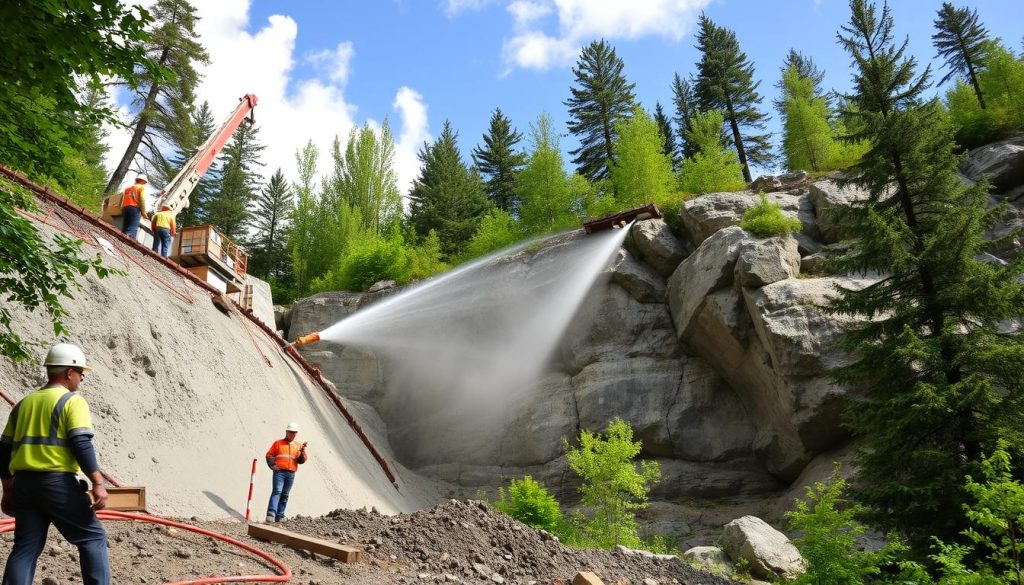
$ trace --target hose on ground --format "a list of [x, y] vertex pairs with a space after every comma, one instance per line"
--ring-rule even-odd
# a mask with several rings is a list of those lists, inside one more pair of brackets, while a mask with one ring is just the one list
[[[291, 580], [292, 574], [289, 568], [280, 560], [261, 550], [223, 534], [175, 521], [139, 513], [135, 513], [112, 511], [101, 511], [96, 514], [102, 520], [118, 520], [143, 522], [159, 524], [200, 534], [235, 546], [258, 557], [274, 566], [280, 574], [274, 575], [243, 575], [206, 578], [168, 583], [165, 585], [210, 585], [223, 583], [256, 582], [266, 583], [287, 582]], [[0, 534], [13, 531], [15, 526], [15, 519], [2, 519], [0, 523]]]

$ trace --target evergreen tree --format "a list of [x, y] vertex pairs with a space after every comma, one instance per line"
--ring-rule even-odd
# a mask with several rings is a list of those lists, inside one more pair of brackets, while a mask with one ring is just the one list
[[521, 171], [526, 161], [526, 154], [514, 149], [522, 139], [522, 134], [513, 128], [510, 121], [499, 108], [495, 108], [491, 118], [489, 130], [483, 137], [484, 144], [474, 149], [472, 156], [475, 165], [486, 180], [486, 195], [497, 208], [514, 216], [518, 213], [519, 203], [515, 194], [517, 172]]
[[[74, 129], [76, 146], [65, 155], [64, 165], [69, 175], [64, 192], [70, 198], [95, 213], [100, 213], [107, 171], [104, 166], [104, 158], [109, 149], [104, 142], [107, 134], [98, 117], [76, 114], [77, 123]], [[88, 82], [83, 93], [83, 105], [91, 111], [99, 111], [109, 108], [106, 92], [101, 84]]]
[[712, 110], [705, 113], [697, 113], [691, 119], [686, 141], [697, 151], [693, 156], [685, 159], [681, 162], [679, 172], [679, 189], [685, 193], [725, 192], [742, 190], [746, 186], [742, 177], [742, 167], [739, 163], [736, 152], [728, 148], [722, 133], [724, 122], [724, 114], [719, 110]]
[[615, 198], [620, 203], [630, 205], [654, 201], [663, 202], [668, 200], [673, 189], [675, 180], [670, 156], [664, 153], [664, 139], [658, 124], [644, 109], [637, 105], [632, 116], [619, 121], [616, 128], [618, 139], [614, 147], [615, 159], [611, 171], [611, 181], [615, 188]]
[[719, 109], [723, 111], [731, 133], [731, 140], [743, 169], [744, 180], [751, 182], [750, 164], [766, 165], [772, 162], [770, 135], [756, 132], [765, 130], [767, 116], [757, 108], [763, 99], [757, 92], [758, 83], [753, 80], [754, 67], [740, 48], [734, 32], [716, 25], [703, 13], [700, 18], [700, 28], [697, 47], [702, 54], [695, 86], [695, 91], [701, 110]]
[[673, 119], [677, 133], [680, 154], [682, 158], [689, 158], [698, 152], [696, 145], [690, 144], [686, 138], [691, 129], [691, 120], [698, 111], [696, 100], [691, 84], [676, 73], [672, 81], [673, 101], [675, 109], [675, 114]]
[[289, 218], [293, 206], [291, 190], [286, 181], [282, 171], [278, 169], [271, 177], [269, 182], [260, 192], [255, 201], [255, 208], [251, 224], [253, 233], [248, 243], [250, 254], [249, 271], [262, 278], [279, 280], [287, 274], [288, 252], [286, 246]]
[[211, 224], [227, 237], [236, 241], [245, 234], [251, 215], [249, 206], [260, 189], [260, 177], [257, 168], [263, 166], [260, 158], [265, 146], [259, 143], [259, 128], [249, 122], [243, 122], [237, 129], [223, 150], [224, 162], [223, 173], [220, 179], [217, 193], [205, 204], [206, 221]]
[[931, 535], [950, 543], [964, 528], [964, 476], [976, 472], [980, 454], [994, 450], [998, 437], [1009, 438], [1016, 453], [1024, 446], [1019, 432], [1024, 393], [1019, 373], [1024, 366], [1024, 347], [1020, 333], [1004, 333], [999, 322], [1024, 313], [1024, 290], [1019, 282], [1021, 263], [985, 264], [976, 259], [990, 245], [982, 235], [1002, 215], [1002, 209], [985, 210], [987, 185], [965, 187], [959, 182], [951, 130], [938, 102], [921, 98], [928, 85], [928, 69], [918, 76], [914, 59], [906, 55], [907, 41], [893, 42], [893, 21], [887, 4], [880, 9], [865, 0], [850, 0], [852, 16], [838, 38], [855, 63], [854, 94], [846, 96], [847, 108], [843, 113], [870, 143], [870, 149], [843, 182], [866, 188], [870, 197], [849, 209], [843, 219], [851, 234], [849, 250], [835, 259], [833, 269], [842, 272], [882, 274], [880, 280], [859, 290], [845, 289], [831, 303], [831, 312], [861, 318], [849, 326], [841, 346], [853, 354], [855, 362], [834, 372], [837, 380], [866, 390], [866, 397], [853, 403], [849, 424], [861, 435], [859, 496], [877, 527], [901, 531], [920, 552], [926, 552]]
[[[208, 102], [204, 101], [198, 108], [193, 108], [186, 120], [180, 120], [182, 125], [188, 125], [191, 130], [189, 134], [179, 133], [178, 136], [188, 136], [188, 142], [175, 144], [175, 153], [170, 157], [167, 179], [171, 179], [193, 155], [197, 149], [209, 139], [216, 129], [216, 124]], [[198, 225], [206, 221], [207, 207], [216, 194], [222, 175], [221, 163], [218, 157], [198, 181], [189, 198], [189, 206], [180, 211], [176, 219], [178, 227], [184, 227]]]
[[139, 69], [130, 83], [136, 88], [133, 104], [136, 109], [133, 133], [125, 152], [105, 188], [106, 193], [116, 192], [139, 154], [151, 168], [160, 168], [161, 146], [171, 134], [183, 130], [171, 122], [182, 117], [179, 110], [188, 111], [194, 100], [194, 91], [199, 79], [194, 65], [209, 63], [208, 54], [199, 42], [195, 27], [198, 20], [195, 7], [186, 0], [158, 0], [151, 10], [155, 21], [150, 30], [150, 37], [145, 46], [145, 53], [149, 59], [172, 72], [172, 78], [155, 77], [146, 69]]
[[565, 102], [570, 114], [568, 129], [579, 137], [580, 147], [570, 152], [580, 174], [593, 182], [607, 177], [614, 159], [613, 146], [615, 141], [614, 128], [617, 121], [631, 115], [634, 102], [634, 84], [628, 83], [623, 73], [623, 63], [611, 45], [603, 40], [591, 42], [582, 52], [573, 70], [576, 86], [571, 88], [571, 98]]
[[674, 171], [678, 166], [679, 160], [675, 142], [675, 136], [672, 129], [671, 121], [665, 113], [659, 101], [656, 103], [654, 118], [662, 138], [662, 154], [668, 156]]
[[457, 143], [457, 134], [452, 127], [450, 121], [445, 120], [440, 138], [432, 144], [425, 144], [418, 154], [422, 165], [419, 177], [415, 180], [409, 195], [410, 203], [410, 221], [419, 237], [426, 237], [431, 230], [436, 231], [441, 242], [441, 248], [446, 258], [455, 258], [461, 254], [465, 245], [475, 232], [482, 217], [491, 208], [483, 189], [483, 183], [477, 171], [468, 167], [463, 161]]
[[544, 234], [557, 231], [576, 223], [579, 217], [573, 213], [575, 205], [571, 180], [566, 171], [559, 144], [558, 136], [554, 129], [550, 115], [542, 114], [530, 128], [531, 151], [525, 169], [521, 172], [517, 187], [517, 197], [521, 201], [520, 222], [528, 234]]
[[793, 170], [804, 170], [817, 171], [825, 169], [831, 162], [836, 152], [836, 145], [829, 122], [830, 111], [824, 98], [814, 96], [814, 78], [801, 75], [796, 65], [791, 65], [785, 72], [781, 81], [782, 95], [780, 113], [783, 119], [783, 143], [782, 147], [786, 168]]
[[818, 68], [811, 58], [791, 48], [781, 69], [782, 76], [776, 86], [780, 91], [780, 97], [772, 102], [780, 116], [784, 116], [785, 105], [784, 100], [785, 89], [784, 84], [785, 75], [791, 68], [795, 68], [798, 77], [809, 80], [811, 87], [811, 95], [815, 98], [823, 98], [827, 106], [831, 106], [827, 95], [822, 88], [825, 72]]
[[938, 17], [934, 22], [936, 32], [932, 37], [938, 56], [944, 58], [948, 70], [945, 76], [939, 81], [940, 85], [957, 76], [968, 78], [981, 108], [986, 108], [983, 92], [977, 74], [985, 59], [985, 48], [988, 32], [979, 22], [976, 10], [965, 8], [955, 8], [950, 2], [944, 2], [938, 13]]

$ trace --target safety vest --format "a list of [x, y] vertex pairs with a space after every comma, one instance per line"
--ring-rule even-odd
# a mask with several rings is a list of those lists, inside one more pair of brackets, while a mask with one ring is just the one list
[[121, 206], [124, 207], [136, 207], [145, 212], [145, 192], [146, 188], [144, 184], [135, 184], [126, 188], [123, 195]]
[[279, 439], [273, 443], [271, 447], [266, 454], [268, 461], [272, 460], [275, 466], [282, 470], [289, 471], [296, 471], [300, 463], [305, 463], [306, 457], [301, 454], [301, 444], [297, 442], [290, 442], [284, 439]]
[[152, 224], [153, 229], [160, 228], [168, 228], [172, 235], [176, 232], [175, 215], [170, 211], [160, 211], [153, 215]]
[[94, 433], [88, 406], [84, 398], [61, 386], [48, 386], [29, 394], [15, 405], [10, 413], [0, 441], [11, 444], [12, 448], [10, 471], [14, 473], [21, 471], [48, 471], [77, 473], [80, 469], [70, 445], [70, 439], [78, 435], [87, 435], [91, 437]]

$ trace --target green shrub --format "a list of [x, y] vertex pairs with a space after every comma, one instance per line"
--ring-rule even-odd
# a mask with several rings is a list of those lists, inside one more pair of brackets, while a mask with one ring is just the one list
[[638, 470], [633, 461], [640, 454], [641, 442], [632, 440], [632, 429], [628, 423], [617, 418], [609, 423], [604, 435], [581, 430], [578, 448], [570, 448], [566, 442], [568, 466], [581, 478], [582, 503], [592, 513], [585, 519], [576, 520], [580, 527], [579, 544], [609, 549], [619, 544], [635, 548], [643, 545], [634, 512], [646, 507], [650, 486], [661, 478], [658, 462], [642, 461]]
[[762, 192], [759, 202], [744, 213], [740, 226], [744, 229], [760, 237], [785, 235], [801, 230], [801, 224], [798, 219], [785, 217], [782, 213], [779, 205], [768, 201], [766, 196]]
[[547, 530], [548, 532], [557, 533], [563, 524], [563, 518], [559, 504], [556, 499], [547, 492], [546, 488], [527, 475], [519, 480], [514, 479], [510, 482], [507, 493], [505, 489], [499, 489], [499, 499], [494, 506], [500, 511], [531, 527]]
[[495, 208], [483, 217], [477, 230], [468, 243], [462, 260], [468, 260], [483, 256], [506, 247], [523, 238], [525, 234], [515, 220], [508, 212]]

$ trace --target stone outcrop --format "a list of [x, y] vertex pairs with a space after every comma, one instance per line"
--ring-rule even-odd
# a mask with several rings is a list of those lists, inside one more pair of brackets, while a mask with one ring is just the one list
[[1000, 193], [1015, 198], [1024, 192], [1024, 133], [1020, 133], [1006, 140], [983, 146], [972, 150], [961, 166], [961, 171], [970, 179], [974, 181], [988, 179], [996, 193]]
[[841, 210], [856, 202], [865, 200], [869, 195], [866, 191], [852, 186], [840, 187], [835, 180], [827, 180], [811, 184], [809, 191], [815, 212], [815, 216], [821, 239], [824, 243], [834, 243], [844, 239], [847, 235], [842, 229]]
[[[744, 212], [759, 202], [761, 195], [748, 191], [713, 193], [699, 196], [684, 202], [680, 214], [684, 228], [691, 243], [696, 247], [712, 234], [726, 227], [739, 225]], [[808, 254], [818, 251], [820, 236], [817, 224], [817, 216], [811, 198], [805, 193], [776, 192], [765, 194], [767, 200], [780, 206], [783, 216], [798, 219], [801, 223], [801, 231], [795, 235], [801, 248], [801, 254]]]
[[662, 219], [653, 219], [636, 223], [632, 228], [629, 242], [633, 244], [631, 250], [637, 259], [647, 264], [664, 277], [669, 276], [689, 252], [685, 246]]
[[796, 171], [775, 176], [771, 175], [761, 175], [750, 184], [750, 190], [756, 193], [761, 192], [767, 193], [781, 191], [790, 191], [805, 186], [809, 180], [809, 174], [805, 171]]
[[750, 241], [742, 245], [737, 259], [735, 279], [741, 287], [759, 287], [797, 276], [800, 270], [801, 262], [797, 241], [792, 236], [781, 236]]
[[752, 575], [759, 577], [791, 579], [806, 571], [806, 564], [799, 552], [786, 536], [759, 518], [752, 516], [744, 516], [725, 525], [722, 532], [722, 547], [734, 562], [742, 559], [749, 565]]

